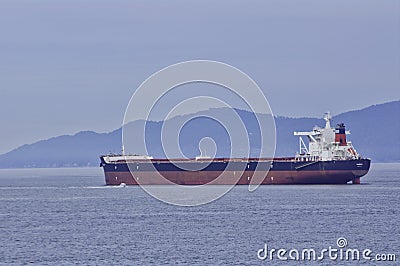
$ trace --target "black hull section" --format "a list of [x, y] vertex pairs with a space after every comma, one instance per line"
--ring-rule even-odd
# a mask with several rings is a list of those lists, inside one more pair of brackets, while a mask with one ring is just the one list
[[251, 178], [255, 175], [263, 177], [262, 184], [345, 184], [352, 180], [355, 183], [359, 183], [361, 177], [368, 173], [370, 165], [370, 159], [327, 161], [296, 161], [292, 160], [276, 159], [272, 162], [265, 159], [260, 160], [252, 159], [248, 161], [229, 159], [220, 159], [212, 161], [200, 160], [186, 160], [176, 161], [180, 167], [167, 160], [160, 160], [154, 159], [150, 160], [122, 161], [107, 163], [101, 157], [101, 165], [104, 169], [106, 185], [119, 185], [124, 182], [127, 185], [169, 185], [173, 183], [181, 185], [201, 185], [205, 184], [226, 185], [238, 184], [239, 185], [249, 185]]

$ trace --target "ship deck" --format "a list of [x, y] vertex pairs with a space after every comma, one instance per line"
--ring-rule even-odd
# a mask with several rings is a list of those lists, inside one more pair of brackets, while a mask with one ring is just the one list
[[141, 158], [133, 158], [128, 155], [126, 156], [118, 156], [114, 157], [105, 155], [107, 156], [101, 156], [105, 161], [107, 163], [137, 163], [143, 162], [160, 163], [183, 162], [242, 162], [272, 162], [270, 161], [293, 162], [298, 161], [298, 158], [292, 157], [267, 158], [258, 158], [254, 157], [246, 158], [173, 158], [169, 159], [163, 158], [148, 158], [148, 159], [140, 157]]

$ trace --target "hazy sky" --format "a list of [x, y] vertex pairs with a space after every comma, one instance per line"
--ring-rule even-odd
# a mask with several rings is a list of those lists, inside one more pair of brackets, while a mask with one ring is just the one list
[[72, 134], [81, 130], [110, 131], [121, 125], [125, 108], [133, 91], [151, 74], [173, 63], [196, 59], [206, 59], [226, 62], [244, 71], [260, 85], [270, 102], [273, 112], [278, 115], [316, 117], [329, 110], [334, 114], [400, 98], [400, 0], [287, 1], [172, 1], [86, 1], [82, 0], [32, 1], [0, 1], [0, 154], [20, 145], [62, 134]]

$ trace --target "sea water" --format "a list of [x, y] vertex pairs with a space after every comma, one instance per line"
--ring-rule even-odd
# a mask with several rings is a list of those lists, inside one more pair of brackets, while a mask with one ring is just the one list
[[[357, 263], [385, 265], [396, 265], [400, 259], [400, 164], [373, 164], [370, 172], [363, 178], [361, 185], [300, 185], [262, 186], [250, 193], [246, 186], [238, 186], [216, 201], [199, 207], [180, 207], [166, 204], [148, 195], [139, 186], [115, 187], [106, 186], [101, 168], [37, 169], [5, 169], [0, 171], [0, 264], [81, 265], [162, 265], [166, 264], [199, 265], [275, 265], [279, 263], [294, 265], [309, 264], [317, 259], [296, 261], [288, 255], [290, 250], [314, 249], [319, 257], [323, 253], [322, 264], [349, 264], [345, 257], [340, 258], [348, 248], [357, 249], [361, 252], [368, 248], [374, 254], [394, 254], [396, 261], [386, 262], [370, 261], [360, 258]], [[329, 248], [337, 250], [335, 260], [321, 251]], [[272, 249], [286, 249], [286, 253], [280, 259], [275, 252], [270, 253]], [[341, 251], [337, 242], [339, 238], [347, 242]]]

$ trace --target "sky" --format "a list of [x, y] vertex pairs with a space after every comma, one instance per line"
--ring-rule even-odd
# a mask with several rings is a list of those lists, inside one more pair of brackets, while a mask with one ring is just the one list
[[24, 144], [64, 134], [73, 134], [82, 130], [107, 132], [117, 128], [121, 125], [126, 107], [133, 92], [146, 78], [163, 68], [182, 61], [201, 59], [219, 61], [232, 65], [249, 75], [261, 88], [268, 100], [274, 114], [293, 117], [319, 117], [327, 110], [334, 114], [400, 99], [400, 0], [346, 0], [324, 1], [319, 0], [231, 1], [111, 1], [78, 0], [38, 1], [2, 0], [0, 4], [0, 73], [0, 154]]

